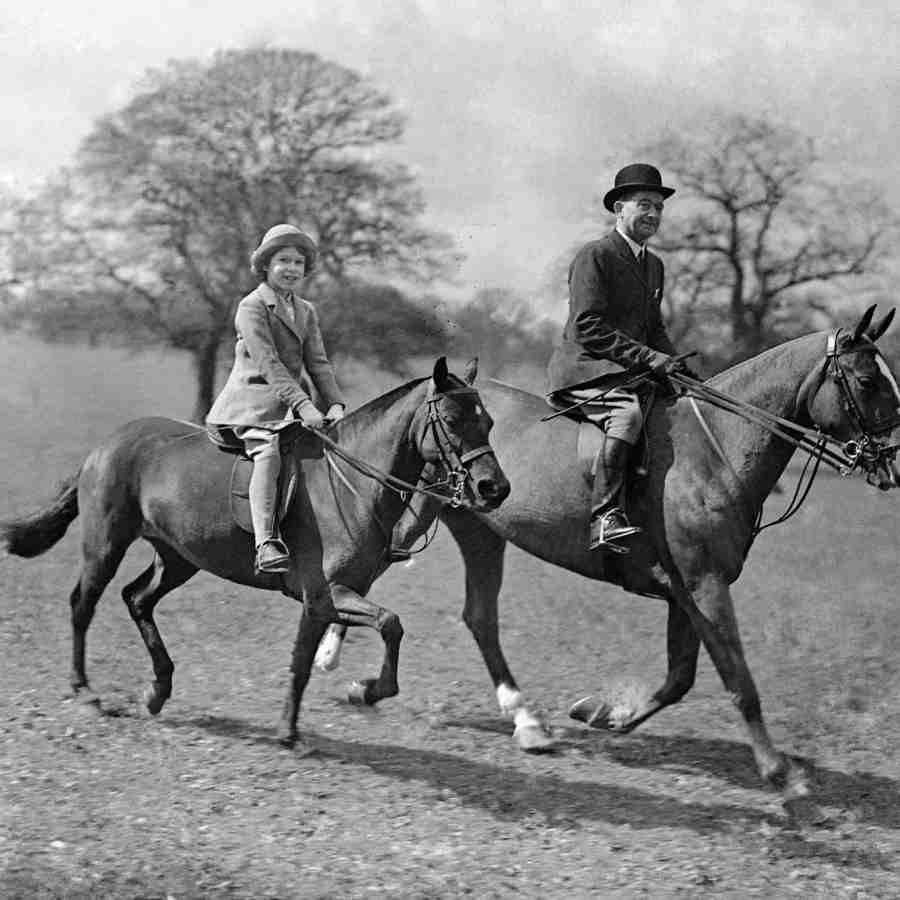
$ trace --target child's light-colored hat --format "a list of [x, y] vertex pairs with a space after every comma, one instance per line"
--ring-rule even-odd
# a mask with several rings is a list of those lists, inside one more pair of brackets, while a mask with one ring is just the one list
[[256, 250], [252, 253], [250, 261], [251, 269], [254, 273], [261, 276], [270, 258], [277, 250], [290, 246], [296, 247], [305, 254], [305, 273], [309, 274], [315, 267], [318, 252], [316, 243], [310, 236], [293, 225], [287, 224], [279, 224], [270, 228], [265, 234]]

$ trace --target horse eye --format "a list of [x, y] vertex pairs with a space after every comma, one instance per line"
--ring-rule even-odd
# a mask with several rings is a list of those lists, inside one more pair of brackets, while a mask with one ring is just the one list
[[866, 392], [871, 392], [877, 389], [878, 385], [878, 380], [877, 376], [870, 374], [863, 374], [858, 376], [857, 380], [862, 390]]

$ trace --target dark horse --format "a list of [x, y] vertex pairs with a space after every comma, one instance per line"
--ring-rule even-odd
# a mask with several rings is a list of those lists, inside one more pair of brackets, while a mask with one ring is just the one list
[[85, 636], [101, 595], [133, 542], [144, 537], [157, 551], [151, 565], [123, 589], [123, 598], [151, 656], [155, 678], [143, 696], [150, 713], [157, 714], [171, 694], [173, 666], [152, 615], [158, 600], [203, 569], [233, 582], [282, 592], [304, 603], [292, 657], [292, 676], [278, 730], [279, 739], [288, 746], [296, 743], [299, 707], [319, 641], [330, 622], [376, 627], [398, 645], [402, 630], [396, 617], [370, 616], [368, 609], [336, 610], [324, 571], [320, 528], [337, 535], [339, 544], [328, 552], [345, 566], [373, 573], [383, 570], [382, 558], [389, 533], [408, 502], [395, 486], [417, 482], [427, 462], [457, 471], [455, 504], [484, 512], [494, 508], [509, 494], [509, 485], [487, 440], [492, 423], [472, 386], [477, 367], [470, 363], [464, 381], [449, 373], [443, 357], [435, 364], [432, 376], [399, 387], [349, 414], [331, 433], [335, 445], [379, 479], [379, 488], [357, 509], [336, 506], [326, 459], [302, 461], [307, 490], [300, 489], [281, 526], [292, 555], [292, 569], [285, 576], [256, 574], [251, 536], [236, 524], [230, 508], [230, 471], [235, 458], [214, 446], [201, 426], [162, 418], [145, 418], [126, 425], [90, 453], [77, 475], [64, 484], [55, 503], [34, 515], [0, 525], [0, 538], [11, 553], [31, 558], [52, 548], [79, 514], [82, 521], [82, 570], [70, 597], [73, 632], [72, 687], [79, 698], [92, 702], [85, 670]]
[[[763, 721], [758, 693], [744, 656], [729, 588], [739, 576], [753, 540], [762, 506], [795, 450], [795, 445], [761, 424], [757, 415], [745, 418], [687, 397], [655, 405], [647, 422], [648, 472], [631, 487], [629, 504], [644, 531], [627, 556], [586, 551], [590, 484], [575, 452], [579, 425], [568, 419], [541, 422], [549, 411], [541, 398], [491, 380], [480, 387], [496, 424], [492, 439], [513, 487], [508, 500], [494, 512], [439, 508], [427, 500], [399, 540], [408, 544], [439, 514], [457, 542], [466, 567], [464, 620], [472, 631], [494, 683], [502, 712], [515, 718], [517, 736], [525, 749], [546, 749], [551, 742], [536, 737], [535, 717], [527, 708], [499, 647], [498, 602], [506, 541], [542, 559], [587, 577], [618, 584], [631, 593], [665, 599], [668, 605], [668, 674], [661, 688], [637, 706], [615, 706], [585, 700], [573, 707], [572, 716], [624, 734], [686, 694], [694, 683], [700, 644], [705, 646], [745, 722], [758, 768], [763, 778], [802, 784], [802, 770], [774, 748]], [[802, 428], [816, 428], [840, 442], [855, 441], [858, 449], [867, 433], [896, 429], [900, 398], [896, 380], [875, 344], [893, 315], [872, 326], [872, 308], [851, 331], [814, 333], [777, 346], [712, 378], [706, 385]], [[875, 453], [868, 479], [885, 488], [898, 485], [890, 448], [883, 454]], [[325, 668], [335, 666], [343, 630], [334, 626], [320, 649], [318, 663]]]

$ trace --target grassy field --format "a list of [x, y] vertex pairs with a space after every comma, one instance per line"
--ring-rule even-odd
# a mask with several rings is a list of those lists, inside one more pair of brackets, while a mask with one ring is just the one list
[[[497, 709], [480, 656], [460, 620], [462, 568], [447, 532], [410, 568], [396, 566], [376, 585], [376, 599], [401, 613], [407, 634], [401, 660], [401, 696], [370, 712], [342, 703], [349, 678], [370, 674], [380, 658], [380, 643], [371, 632], [351, 636], [339, 672], [314, 676], [300, 724], [320, 753], [303, 760], [275, 747], [274, 730], [297, 613], [290, 600], [199, 576], [163, 602], [157, 617], [177, 666], [174, 698], [157, 720], [141, 715], [137, 698], [150, 675], [149, 659], [117, 594], [149, 554], [135, 546], [100, 606], [89, 640], [88, 670], [109, 714], [87, 721], [68, 697], [68, 594], [78, 569], [77, 527], [39, 560], [0, 560], [0, 895], [30, 897], [266, 897], [897, 896], [900, 843], [900, 605], [897, 598], [900, 500], [855, 480], [824, 475], [795, 519], [760, 536], [734, 592], [742, 634], [774, 739], [784, 749], [810, 758], [824, 818], [799, 826], [758, 782], [737, 716], [704, 654], [696, 687], [688, 699], [624, 740], [582, 730], [564, 718], [568, 703], [585, 693], [659, 684], [665, 670], [665, 608], [510, 551], [501, 607], [504, 649], [525, 693], [549, 717], [565, 745], [562, 753], [537, 759], [519, 754]], [[143, 414], [188, 415], [192, 397], [188, 361], [176, 357], [83, 348], [49, 348], [23, 338], [4, 339], [1, 519], [35, 508], [103, 436], [124, 421]], [[773, 497], [767, 515], [777, 515], [788, 497]], [[360, 381], [353, 393], [360, 399], [373, 380]]]

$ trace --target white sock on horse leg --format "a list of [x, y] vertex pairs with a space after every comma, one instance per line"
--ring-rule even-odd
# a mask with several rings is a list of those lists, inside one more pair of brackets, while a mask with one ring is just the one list
[[516, 728], [535, 725], [540, 726], [540, 720], [525, 706], [522, 694], [506, 685], [502, 684], [496, 690], [499, 707], [503, 714], [513, 719]]

